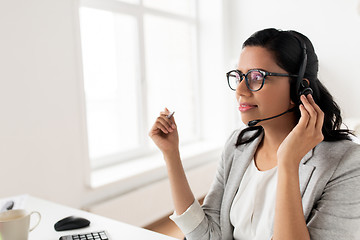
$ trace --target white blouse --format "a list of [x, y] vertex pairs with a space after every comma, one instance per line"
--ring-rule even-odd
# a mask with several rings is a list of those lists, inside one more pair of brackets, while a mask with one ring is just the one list
[[259, 171], [257, 168], [253, 159], [250, 163], [244, 175], [231, 207], [230, 214], [230, 219], [231, 223], [234, 227], [234, 231], [233, 235], [235, 240], [270, 240], [272, 236], [275, 210], [276, 191], [277, 183], [277, 166], [267, 171]]

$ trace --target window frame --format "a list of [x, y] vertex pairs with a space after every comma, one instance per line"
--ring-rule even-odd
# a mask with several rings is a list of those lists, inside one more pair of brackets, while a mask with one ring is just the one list
[[[197, 107], [201, 107], [201, 92], [200, 87], [201, 83], [199, 65], [199, 29], [198, 6], [198, 0], [195, 0], [194, 12], [195, 16], [187, 16], [155, 9], [144, 6], [141, 0], [136, 4], [112, 0], [80, 0], [78, 9], [79, 13], [82, 7], [86, 7], [132, 16], [136, 19], [138, 30], [138, 60], [140, 75], [137, 79], [138, 91], [137, 96], [139, 105], [137, 109], [140, 120], [139, 123], [139, 143], [138, 148], [119, 153], [112, 154], [94, 159], [90, 159], [89, 153], [88, 134], [86, 126], [87, 155], [90, 161], [91, 169], [95, 170], [113, 166], [119, 164], [136, 159], [144, 158], [148, 155], [154, 155], [159, 151], [152, 149], [149, 143], [149, 139], [143, 137], [149, 131], [147, 124], [152, 119], [148, 119], [148, 110], [146, 105], [147, 93], [146, 85], [147, 81], [146, 76], [146, 59], [144, 19], [145, 15], [150, 15], [158, 17], [162, 17], [173, 20], [177, 20], [194, 26], [195, 47], [196, 51], [194, 55], [194, 61], [197, 65], [194, 78], [200, 81], [194, 81], [193, 90], [198, 97], [194, 100]], [[195, 138], [187, 142], [183, 142], [183, 145], [191, 144], [199, 142], [203, 139], [201, 124], [201, 115], [195, 120], [195, 128], [197, 131]], [[87, 104], [85, 91], [84, 93], [84, 104]], [[85, 125], [87, 121], [86, 107], [85, 109]]]

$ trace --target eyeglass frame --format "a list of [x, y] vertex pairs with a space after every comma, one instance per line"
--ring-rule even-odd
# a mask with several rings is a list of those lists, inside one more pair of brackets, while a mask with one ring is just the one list
[[[298, 77], [298, 75], [288, 74], [282, 73], [278, 73], [268, 72], [261, 69], [252, 69], [250, 70], [246, 73], [245, 74], [241, 72], [242, 71], [235, 69], [237, 70], [232, 70], [226, 73], [226, 74], [228, 85], [229, 86], [231, 90], [236, 91], [236, 87], [234, 90], [230, 85], [229, 76], [231, 72], [235, 72], [239, 74], [240, 78], [240, 80], [239, 85], [243, 80], [245, 76], [245, 82], [248, 89], [253, 92], [256, 92], [262, 89], [264, 85], [265, 81], [265, 79], [267, 76], [271, 76], [290, 77]], [[248, 78], [247, 77], [249, 73], [250, 73], [255, 71], [260, 72], [263, 76], [262, 83], [259, 89], [255, 90], [251, 89], [248, 82]]]

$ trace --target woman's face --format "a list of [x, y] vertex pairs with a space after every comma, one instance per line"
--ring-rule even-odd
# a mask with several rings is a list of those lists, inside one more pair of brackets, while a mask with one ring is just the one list
[[[256, 92], [253, 92], [248, 89], [244, 80], [239, 84], [236, 90], [236, 97], [239, 104], [239, 110], [241, 114], [242, 121], [246, 124], [251, 120], [268, 118], [282, 113], [295, 106], [290, 97], [290, 84], [289, 77], [266, 76], [263, 88]], [[260, 69], [268, 72], [289, 74], [287, 72], [277, 65], [272, 53], [263, 47], [253, 46], [248, 46], [243, 49], [240, 56], [237, 69], [243, 73], [247, 73], [249, 70], [256, 69]], [[258, 124], [264, 126], [271, 124], [293, 124], [294, 114], [291, 112], [275, 119], [264, 121]]]

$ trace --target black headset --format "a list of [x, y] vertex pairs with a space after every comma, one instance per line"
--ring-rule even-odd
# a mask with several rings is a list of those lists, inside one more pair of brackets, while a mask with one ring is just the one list
[[306, 44], [301, 41], [298, 37], [294, 35], [295, 37], [299, 42], [302, 48], [303, 52], [303, 60], [300, 67], [297, 79], [296, 86], [297, 99], [300, 104], [300, 97], [301, 95], [305, 95], [305, 96], [309, 94], [313, 95], [313, 91], [309, 85], [308, 81], [305, 80], [304, 77], [305, 72], [307, 63], [307, 51]]

